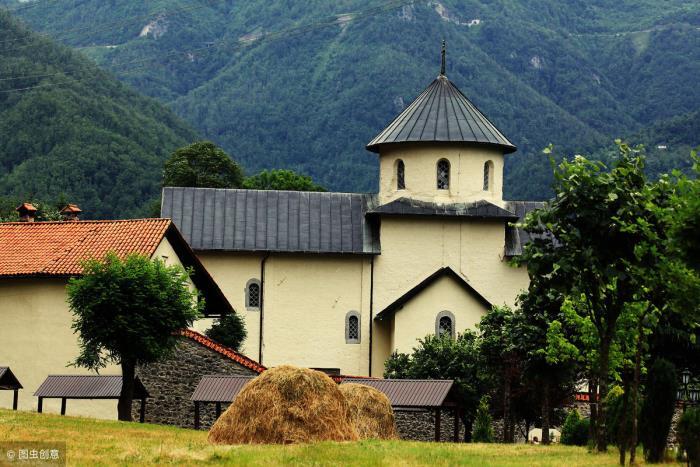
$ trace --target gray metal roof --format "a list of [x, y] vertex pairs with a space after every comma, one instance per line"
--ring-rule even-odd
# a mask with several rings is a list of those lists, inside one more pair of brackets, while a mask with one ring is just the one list
[[505, 153], [515, 152], [516, 148], [455, 85], [450, 82], [444, 75], [440, 75], [402, 112], [380, 133], [366, 146], [369, 151], [378, 152], [381, 145], [411, 142], [443, 142], [468, 143], [501, 147]]
[[171, 218], [190, 245], [195, 250], [263, 251], [282, 252], [375, 254], [380, 251], [378, 236], [373, 226], [367, 222], [364, 214], [376, 204], [376, 195], [349, 193], [278, 191], [178, 187], [165, 187], [163, 191], [161, 216]]
[[249, 376], [208, 375], [202, 377], [190, 399], [197, 402], [217, 402], [228, 403], [232, 402], [245, 385], [255, 377]]
[[378, 379], [346, 378], [340, 384], [356, 383], [372, 387], [384, 393], [389, 399], [393, 407], [410, 408], [424, 408], [439, 407], [444, 406], [446, 402], [450, 402], [448, 396], [453, 386], [453, 380], [423, 380], [401, 379]]
[[[46, 379], [35, 392], [33, 396], [47, 398], [92, 399], [118, 399], [121, 392], [122, 384], [122, 376], [118, 375], [50, 375]], [[137, 376], [135, 382], [134, 397], [138, 399], [149, 396], [146, 390]]]
[[0, 367], [0, 390], [7, 390], [22, 389], [23, 387], [15, 376], [12, 372], [9, 367]]
[[[532, 236], [522, 229], [511, 226], [507, 226], [506, 231], [506, 235], [505, 256], [518, 256], [522, 254], [524, 245], [530, 241]], [[536, 209], [542, 208], [545, 203], [532, 201], [506, 201], [506, 209], [515, 213], [518, 218], [517, 222], [521, 222], [524, 218], [526, 214]]]
[[518, 216], [485, 200], [468, 203], [439, 204], [403, 197], [382, 205], [378, 206], [367, 213], [373, 215], [391, 216], [392, 215], [463, 217], [501, 219], [517, 220]]

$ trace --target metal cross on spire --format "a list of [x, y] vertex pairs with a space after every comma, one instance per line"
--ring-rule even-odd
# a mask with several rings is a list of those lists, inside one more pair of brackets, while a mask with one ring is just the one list
[[444, 40], [442, 41], [441, 60], [441, 68], [440, 75], [444, 76], [445, 75], [446, 67], [446, 41]]

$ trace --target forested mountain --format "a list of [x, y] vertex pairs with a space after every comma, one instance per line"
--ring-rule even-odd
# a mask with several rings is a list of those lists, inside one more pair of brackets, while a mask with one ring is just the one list
[[[311, 175], [316, 182], [335, 190], [364, 191], [376, 189], [376, 157], [364, 150], [364, 144], [431, 81], [438, 73], [440, 40], [448, 40], [448, 77], [520, 148], [507, 162], [506, 197], [540, 199], [548, 196], [549, 164], [539, 151], [551, 141], [561, 154], [580, 153], [603, 154], [614, 138], [639, 136], [653, 141], [655, 132], [684, 131], [690, 127], [673, 123], [679, 119], [694, 123], [700, 103], [700, 2], [689, 0], [438, 0], [416, 2], [293, 0], [278, 1], [188, 0], [137, 1], [133, 0], [39, 0], [25, 5], [6, 0], [30, 26], [79, 49], [140, 91], [163, 101], [204, 136], [221, 145], [251, 173], [263, 168], [289, 168]], [[691, 145], [700, 143], [696, 133], [683, 135], [683, 145], [668, 137], [667, 150], [651, 151], [651, 166], [663, 171], [681, 163]]]
[[148, 201], [158, 197], [163, 162], [172, 150], [196, 138], [194, 132], [171, 111], [155, 100], [140, 95], [98, 67], [88, 59], [64, 46], [58, 46], [21, 26], [6, 13], [0, 11], [0, 195], [28, 199], [54, 200], [60, 198], [81, 205], [87, 217], [133, 217], [143, 215]]

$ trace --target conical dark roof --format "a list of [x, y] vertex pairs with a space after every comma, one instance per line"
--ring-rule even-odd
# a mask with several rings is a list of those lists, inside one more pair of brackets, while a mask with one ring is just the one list
[[369, 151], [378, 152], [381, 145], [410, 142], [445, 142], [468, 143], [498, 146], [506, 153], [514, 152], [516, 148], [468, 99], [460, 90], [441, 74], [400, 114], [366, 146]]

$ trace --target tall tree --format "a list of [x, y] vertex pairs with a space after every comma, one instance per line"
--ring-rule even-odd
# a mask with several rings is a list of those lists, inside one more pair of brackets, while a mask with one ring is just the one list
[[[643, 157], [626, 145], [619, 144], [620, 156], [610, 171], [602, 163], [590, 161], [578, 155], [571, 161], [563, 161], [554, 171], [556, 197], [543, 208], [528, 215], [523, 227], [535, 237], [526, 247], [522, 259], [526, 264], [531, 261], [538, 264], [541, 274], [547, 275], [561, 294], [576, 298], [574, 311], [582, 318], [590, 322], [595, 331], [597, 356], [593, 370], [598, 387], [591, 397], [603, 400], [607, 394], [611, 367], [611, 354], [619, 328], [620, 320], [630, 303], [641, 299], [634, 295], [639, 291], [640, 277], [630, 273], [633, 267], [638, 271], [643, 269], [641, 264], [649, 260], [648, 256], [639, 257], [638, 244], [647, 240], [648, 229], [638, 228], [654, 215], [645, 198], [646, 186]], [[600, 407], [595, 425], [597, 449], [601, 451], [606, 450], [604, 405]]]
[[73, 330], [78, 334], [80, 343], [80, 355], [76, 358], [74, 365], [98, 371], [109, 363], [121, 365], [123, 382], [118, 404], [118, 420], [130, 421], [134, 389], [135, 369], [138, 364], [154, 362], [168, 353], [177, 343], [176, 331], [190, 326], [199, 314], [203, 303], [189, 287], [189, 276], [181, 267], [167, 266], [160, 260], [134, 254], [122, 259], [110, 252], [103, 260], [89, 260], [84, 263], [82, 276], [70, 280], [67, 287], [69, 304], [74, 315]]
[[192, 187], [219, 188], [241, 188], [244, 178], [242, 169], [233, 159], [220, 148], [208, 141], [202, 141], [177, 149], [165, 163], [164, 167], [163, 186]]

